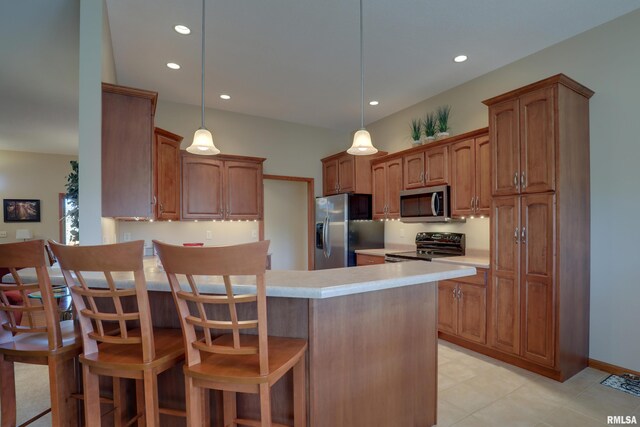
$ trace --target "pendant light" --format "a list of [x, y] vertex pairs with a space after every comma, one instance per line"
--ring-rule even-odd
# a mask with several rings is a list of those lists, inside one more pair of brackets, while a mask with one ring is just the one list
[[369, 132], [364, 128], [364, 75], [363, 44], [363, 11], [362, 0], [360, 0], [360, 58], [361, 80], [361, 127], [354, 135], [352, 146], [346, 152], [353, 155], [369, 155], [377, 153], [379, 151], [373, 146]]
[[202, 69], [201, 74], [202, 79], [201, 84], [202, 96], [201, 127], [195, 131], [192, 144], [186, 149], [189, 153], [200, 155], [215, 155], [221, 152], [216, 148], [213, 142], [212, 135], [210, 131], [205, 126], [204, 116], [205, 112], [205, 40], [205, 0], [202, 0], [202, 41], [201, 64]]

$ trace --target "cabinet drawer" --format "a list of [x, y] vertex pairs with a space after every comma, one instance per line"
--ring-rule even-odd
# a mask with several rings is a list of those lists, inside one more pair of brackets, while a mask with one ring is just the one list
[[477, 272], [475, 275], [471, 276], [457, 278], [452, 280], [457, 282], [477, 285], [486, 286], [487, 282], [488, 270], [486, 269], [476, 268]]
[[357, 254], [357, 266], [366, 265], [380, 264], [384, 264], [384, 256], [379, 256], [363, 254]]

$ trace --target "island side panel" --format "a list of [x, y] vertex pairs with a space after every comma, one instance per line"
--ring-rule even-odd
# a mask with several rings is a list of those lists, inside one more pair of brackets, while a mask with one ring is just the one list
[[310, 382], [310, 427], [393, 427], [402, 426], [429, 427], [436, 424], [437, 384], [437, 284], [433, 282], [424, 284], [333, 298], [310, 300], [309, 322]]

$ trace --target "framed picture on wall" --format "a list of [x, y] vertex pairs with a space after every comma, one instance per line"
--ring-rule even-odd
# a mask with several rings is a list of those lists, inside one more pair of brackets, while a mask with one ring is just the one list
[[34, 199], [3, 199], [4, 222], [41, 222], [40, 200]]

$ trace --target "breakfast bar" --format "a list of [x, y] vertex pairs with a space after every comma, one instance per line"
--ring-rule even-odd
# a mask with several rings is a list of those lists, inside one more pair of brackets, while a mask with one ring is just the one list
[[[414, 261], [409, 262], [315, 271], [268, 271], [266, 275], [268, 306], [268, 326], [270, 335], [308, 339], [307, 376], [308, 425], [313, 427], [430, 426], [436, 424], [437, 362], [437, 281], [473, 275], [476, 269], [472, 267]], [[148, 285], [154, 326], [180, 328], [179, 322], [165, 273], [150, 259], [145, 261], [145, 274]], [[181, 368], [175, 368], [160, 377], [158, 386], [161, 407], [183, 410], [184, 386]], [[273, 388], [272, 410], [274, 422], [290, 424], [293, 412], [291, 394], [292, 378], [286, 378]], [[238, 395], [238, 412], [249, 418], [258, 414], [258, 403], [254, 396]], [[201, 279], [200, 287], [203, 292], [224, 293], [224, 287], [221, 276]], [[250, 278], [234, 277], [234, 287], [243, 292], [256, 291]], [[211, 416], [219, 421], [221, 411], [219, 397], [211, 394]], [[184, 425], [184, 418], [163, 415], [162, 426]], [[84, 277], [91, 287], [105, 287], [104, 279], [88, 275]], [[53, 285], [63, 282], [60, 273], [54, 268], [51, 272]], [[131, 279], [114, 276], [117, 281], [126, 281]]]

